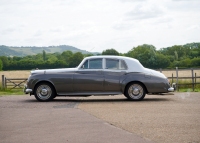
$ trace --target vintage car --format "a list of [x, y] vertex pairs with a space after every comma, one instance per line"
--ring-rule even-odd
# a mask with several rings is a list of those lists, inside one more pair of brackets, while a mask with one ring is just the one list
[[136, 59], [120, 56], [92, 56], [84, 58], [77, 68], [72, 68], [55, 69], [41, 70], [36, 70], [32, 71], [25, 86], [24, 91], [27, 94], [34, 95], [38, 101], [49, 101], [58, 96], [80, 96], [103, 95], [117, 95], [124, 94], [129, 100], [133, 100], [138, 101], [143, 99], [147, 93], [162, 93], [171, 92], [175, 90], [170, 86], [169, 82], [165, 75], [159, 72], [143, 67], [141, 63]]

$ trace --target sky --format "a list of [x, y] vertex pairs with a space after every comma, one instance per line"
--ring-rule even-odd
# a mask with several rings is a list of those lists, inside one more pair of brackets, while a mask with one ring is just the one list
[[68, 45], [92, 52], [101, 52], [104, 50], [113, 48], [119, 52], [124, 53], [139, 45], [146, 44], [150, 44], [154, 46], [158, 49], [175, 45], [181, 45], [194, 42], [200, 42], [200, 0], [0, 0], [0, 45], [13, 46], [49, 46]]

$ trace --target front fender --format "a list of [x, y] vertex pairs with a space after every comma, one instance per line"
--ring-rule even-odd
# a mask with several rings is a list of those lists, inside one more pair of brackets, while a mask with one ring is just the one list
[[48, 82], [52, 84], [54, 86], [55, 86], [53, 82], [51, 80], [47, 79], [45, 74], [37, 74], [39, 75], [35, 75], [31, 76], [27, 84], [28, 87], [33, 90], [34, 93], [35, 87], [36, 85], [41, 82]]

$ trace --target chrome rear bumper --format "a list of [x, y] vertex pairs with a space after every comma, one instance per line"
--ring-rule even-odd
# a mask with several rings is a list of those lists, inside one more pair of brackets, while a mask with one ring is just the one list
[[167, 90], [170, 92], [174, 92], [174, 88], [172, 87], [171, 87]]

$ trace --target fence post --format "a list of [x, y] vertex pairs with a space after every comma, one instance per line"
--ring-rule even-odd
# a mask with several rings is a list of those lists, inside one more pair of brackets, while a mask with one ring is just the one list
[[173, 72], [172, 74], [172, 84], [173, 82]]
[[4, 91], [5, 87], [5, 77], [6, 76], [2, 75], [2, 88]]
[[195, 89], [196, 87], [196, 72], [195, 74]]
[[5, 76], [4, 81], [4, 88], [7, 89], [7, 80]]
[[194, 73], [193, 68], [191, 69], [192, 75], [192, 88], [194, 92]]
[[179, 91], [178, 82], [178, 67], [176, 67], [176, 83], [177, 91]]

